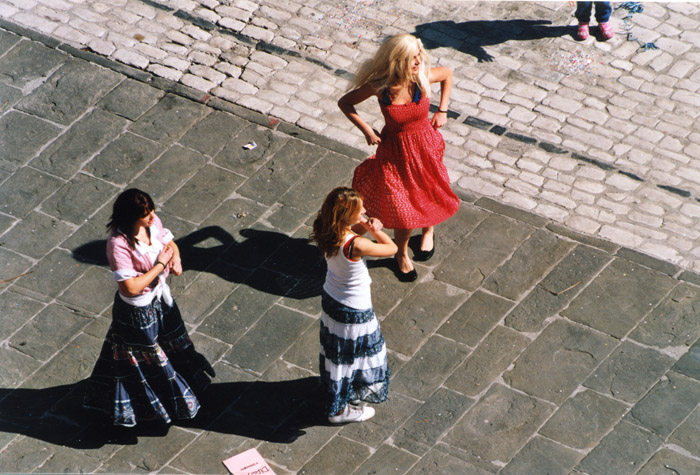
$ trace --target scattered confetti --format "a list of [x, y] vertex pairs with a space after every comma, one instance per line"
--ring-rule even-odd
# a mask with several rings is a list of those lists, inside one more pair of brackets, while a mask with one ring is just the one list
[[553, 71], [567, 75], [586, 74], [591, 74], [593, 65], [596, 61], [592, 55], [579, 50], [574, 52], [558, 51], [553, 54], [547, 61]]
[[349, 31], [359, 27], [361, 29], [379, 32], [380, 28], [378, 24], [368, 19], [371, 18], [376, 18], [377, 12], [375, 7], [379, 2], [379, 0], [345, 0], [338, 3], [334, 10], [328, 13], [326, 17], [330, 25]]

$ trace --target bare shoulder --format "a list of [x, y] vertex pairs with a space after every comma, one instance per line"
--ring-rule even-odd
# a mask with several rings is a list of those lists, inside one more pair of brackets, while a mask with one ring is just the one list
[[366, 83], [355, 90], [350, 91], [340, 98], [339, 104], [350, 104], [354, 105], [362, 102], [373, 96], [377, 96], [378, 92], [371, 84]]
[[448, 67], [439, 67], [431, 68], [429, 74], [429, 82], [434, 83], [443, 81], [447, 79], [452, 76], [452, 70]]

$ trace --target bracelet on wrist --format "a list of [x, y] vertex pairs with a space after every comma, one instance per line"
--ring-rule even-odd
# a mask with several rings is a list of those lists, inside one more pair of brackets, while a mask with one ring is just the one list
[[164, 268], [166, 267], [165, 263], [161, 262], [162, 261], [157, 261], [154, 265], [154, 266], [158, 264], [161, 264], [163, 267]]
[[449, 112], [446, 110], [442, 110], [438, 109], [437, 112], [441, 113], [445, 113], [445, 114]]

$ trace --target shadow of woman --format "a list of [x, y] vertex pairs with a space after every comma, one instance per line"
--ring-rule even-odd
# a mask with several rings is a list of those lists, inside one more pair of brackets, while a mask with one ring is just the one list
[[[181, 254], [184, 271], [210, 272], [228, 281], [245, 284], [263, 292], [298, 299], [304, 299], [320, 295], [325, 275], [325, 263], [317, 247], [310, 244], [307, 239], [291, 237], [279, 232], [262, 229], [248, 228], [238, 231], [242, 238], [239, 242], [227, 231], [218, 226], [207, 226], [176, 240]], [[99, 240], [86, 243], [73, 250], [73, 258], [79, 261], [104, 266], [109, 265], [105, 256], [106, 240]]]
[[435, 49], [441, 47], [449, 47], [473, 56], [480, 62], [491, 62], [494, 58], [483, 47], [496, 45], [511, 41], [523, 41], [559, 37], [569, 34], [573, 37], [576, 30], [568, 26], [550, 26], [552, 21], [544, 20], [499, 20], [455, 22], [450, 20], [440, 21], [417, 25], [412, 34], [421, 39], [427, 49]]
[[[323, 395], [319, 377], [310, 377], [295, 380], [272, 382], [236, 382], [214, 383], [202, 394], [198, 395], [203, 407], [193, 420], [173, 422], [178, 426], [236, 435], [259, 440], [289, 444], [305, 433], [303, 429], [317, 425], [329, 425], [323, 414]], [[155, 422], [139, 424], [132, 428], [116, 427], [111, 425], [106, 415], [82, 408], [82, 400], [84, 381], [71, 384], [40, 389], [10, 388], [0, 388], [0, 432], [23, 434], [32, 438], [77, 449], [94, 449], [107, 445], [132, 445], [137, 443], [140, 436], [166, 436], [171, 425]]]

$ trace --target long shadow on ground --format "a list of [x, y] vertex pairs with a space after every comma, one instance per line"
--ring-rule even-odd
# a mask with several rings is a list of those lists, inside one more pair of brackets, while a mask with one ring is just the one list
[[444, 47], [452, 48], [475, 57], [480, 62], [488, 62], [493, 61], [493, 57], [483, 47], [497, 45], [510, 41], [524, 41], [558, 37], [575, 34], [575, 29], [569, 26], [550, 26], [552, 21], [544, 20], [499, 20], [455, 22], [450, 20], [446, 20], [417, 25], [412, 34], [422, 40], [426, 48], [433, 49]]
[[[199, 398], [203, 407], [194, 419], [175, 423], [179, 426], [236, 435], [259, 440], [289, 443], [305, 433], [303, 429], [311, 426], [328, 424], [323, 415], [323, 396], [319, 378], [311, 377], [295, 380], [275, 382], [241, 382], [213, 383]], [[126, 445], [137, 444], [139, 436], [166, 436], [170, 426], [162, 423], [140, 423], [134, 428], [113, 427], [106, 416], [97, 411], [86, 410], [81, 407], [85, 380], [77, 383], [40, 389], [0, 388], [0, 432], [17, 433], [58, 445], [62, 445], [78, 449], [94, 449], [109, 444]]]

